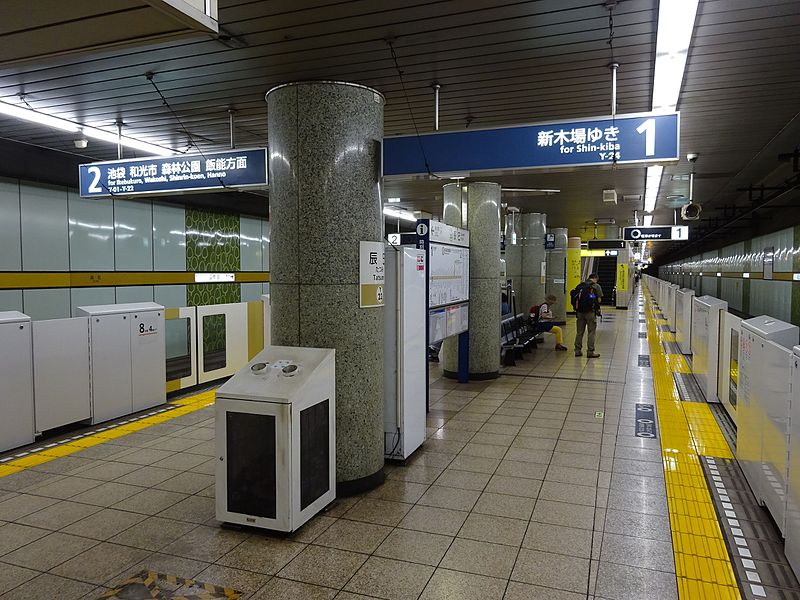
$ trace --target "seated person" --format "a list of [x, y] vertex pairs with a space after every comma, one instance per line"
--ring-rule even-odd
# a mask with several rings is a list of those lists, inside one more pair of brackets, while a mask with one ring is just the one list
[[508, 302], [508, 298], [506, 293], [501, 293], [501, 316], [505, 316], [510, 314], [511, 310], [510, 306]]
[[552, 323], [555, 319], [552, 309], [553, 305], [557, 302], [557, 298], [551, 294], [546, 297], [545, 302], [539, 305], [532, 306], [530, 312], [530, 317], [537, 331], [546, 332], [552, 332], [555, 337], [555, 351], [565, 351], [568, 349], [563, 344], [563, 332], [562, 328]]

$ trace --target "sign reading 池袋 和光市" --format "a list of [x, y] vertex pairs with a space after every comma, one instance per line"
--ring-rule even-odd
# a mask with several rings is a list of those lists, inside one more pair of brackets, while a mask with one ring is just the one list
[[79, 166], [79, 188], [81, 197], [105, 197], [117, 195], [127, 196], [131, 195], [183, 193], [225, 189], [265, 188], [268, 182], [267, 150], [262, 148], [178, 155], [167, 157], [151, 157], [83, 164]]
[[383, 172], [385, 176], [415, 175], [432, 173], [475, 172], [491, 170], [551, 168], [609, 164], [650, 163], [679, 160], [679, 113], [656, 114], [644, 113], [486, 129], [482, 129], [385, 138], [383, 144]]

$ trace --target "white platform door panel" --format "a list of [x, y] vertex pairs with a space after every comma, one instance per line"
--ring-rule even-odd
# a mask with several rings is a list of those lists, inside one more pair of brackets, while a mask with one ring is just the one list
[[148, 311], [131, 314], [131, 344], [132, 372], [136, 374], [132, 382], [132, 399], [134, 412], [146, 409], [164, 403], [166, 399], [165, 385], [166, 377], [165, 333], [164, 311]]
[[405, 247], [402, 252], [400, 313], [402, 342], [400, 362], [398, 373], [400, 380], [403, 439], [403, 456], [406, 458], [424, 443], [426, 432], [426, 387], [427, 352], [425, 341], [426, 314], [424, 256], [424, 251]]
[[31, 322], [13, 322], [0, 324], [0, 451], [17, 447], [34, 442], [34, 425]]
[[132, 391], [130, 321], [128, 314], [112, 314], [90, 317], [91, 342], [93, 423], [105, 421], [132, 413]]
[[41, 432], [91, 418], [89, 334], [89, 320], [86, 316], [67, 319], [33, 321], [34, 363], [34, 398], [36, 431]]

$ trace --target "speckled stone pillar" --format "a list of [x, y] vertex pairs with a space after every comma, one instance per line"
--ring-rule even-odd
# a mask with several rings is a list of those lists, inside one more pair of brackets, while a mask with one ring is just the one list
[[520, 241], [522, 256], [522, 269], [520, 286], [516, 286], [519, 294], [518, 306], [528, 311], [532, 305], [540, 304], [544, 299], [544, 282], [542, 278], [541, 266], [545, 259], [544, 241], [546, 230], [546, 214], [538, 213], [522, 213], [521, 218], [521, 236]]
[[379, 190], [380, 145], [383, 135], [383, 96], [369, 88], [347, 83], [305, 82], [276, 87], [267, 93], [269, 144], [269, 177], [270, 181], [272, 344], [336, 349], [336, 402], [337, 492], [343, 496], [373, 487], [383, 481], [384, 448], [383, 435], [384, 308], [359, 308], [359, 241], [383, 241], [383, 217]]
[[[505, 239], [505, 247], [504, 256], [506, 264], [506, 279], [511, 280], [514, 293], [514, 298], [515, 306], [510, 307], [518, 313], [526, 313], [530, 307], [523, 304], [521, 298], [522, 258], [522, 253], [520, 223], [520, 212], [510, 212], [506, 214]], [[512, 302], [511, 297], [508, 302]]]
[[495, 183], [476, 182], [468, 184], [467, 197], [467, 228], [470, 233], [470, 297], [469, 320], [469, 379], [490, 379], [499, 376], [500, 358], [499, 346], [500, 334], [500, 213], [501, 187]]
[[[466, 192], [462, 188], [462, 184], [458, 183], [451, 183], [443, 186], [443, 215], [442, 222], [449, 225], [461, 228], [465, 227], [463, 220], [462, 202], [466, 196]], [[441, 352], [441, 363], [444, 373], [448, 376], [457, 375], [458, 369], [458, 338], [454, 336], [443, 341]]]
[[556, 321], [562, 321], [566, 320], [566, 267], [568, 236], [568, 228], [551, 228], [547, 232], [555, 234], [555, 248], [547, 251], [547, 274], [545, 288], [545, 295], [553, 294], [558, 299], [553, 311]]

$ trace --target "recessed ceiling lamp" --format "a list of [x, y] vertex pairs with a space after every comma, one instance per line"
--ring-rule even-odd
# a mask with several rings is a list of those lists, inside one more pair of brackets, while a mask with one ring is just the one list
[[653, 91], [652, 111], [672, 111], [676, 109], [694, 27], [698, 4], [698, 0], [671, 0], [659, 3], [658, 27]]
[[396, 209], [388, 207], [384, 207], [383, 212], [384, 216], [408, 221], [412, 221], [416, 222], [417, 220], [416, 216], [412, 212], [400, 209]]
[[80, 132], [87, 137], [115, 144], [119, 142], [126, 147], [142, 151], [152, 155], [169, 156], [177, 153], [172, 149], [138, 140], [124, 135], [120, 137], [116, 132], [77, 123], [70, 120], [57, 117], [32, 109], [16, 105], [0, 100], [0, 114], [60, 130], [75, 133]]
[[388, 203], [398, 203], [402, 200], [398, 197], [390, 197], [386, 199]]
[[644, 200], [644, 211], [650, 213], [655, 210], [657, 195], [659, 190], [661, 177], [663, 172], [663, 165], [655, 165], [647, 167], [646, 174], [646, 180]]
[[[671, 0], [659, 3], [658, 27], [652, 103], [652, 111], [669, 112], [676, 110], [696, 17], [699, 0]], [[644, 206], [644, 212], [654, 212], [664, 166], [651, 166], [647, 168]]]

